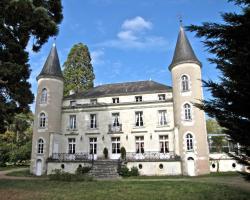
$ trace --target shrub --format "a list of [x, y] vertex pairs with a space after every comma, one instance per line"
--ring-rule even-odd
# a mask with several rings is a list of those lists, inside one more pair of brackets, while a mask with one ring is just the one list
[[119, 172], [118, 172], [120, 176], [126, 177], [133, 176], [139, 176], [139, 171], [137, 167], [132, 167], [130, 171], [127, 166], [122, 166], [119, 170]]
[[83, 174], [73, 174], [66, 172], [65, 172], [60, 169], [56, 169], [52, 171], [53, 173], [49, 175], [49, 179], [51, 180], [62, 181], [89, 181], [93, 180], [92, 177], [87, 176]]
[[104, 157], [106, 160], [108, 157], [108, 149], [105, 147], [103, 151]]
[[91, 167], [82, 167], [80, 164], [76, 170], [76, 174], [84, 174], [88, 173], [91, 169]]
[[123, 160], [126, 159], [126, 149], [123, 147], [121, 147], [121, 157]]

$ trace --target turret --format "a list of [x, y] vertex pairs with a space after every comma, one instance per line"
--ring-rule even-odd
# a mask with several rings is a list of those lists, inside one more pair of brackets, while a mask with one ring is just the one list
[[46, 161], [49, 156], [51, 156], [54, 143], [54, 135], [57, 135], [61, 133], [61, 112], [63, 93], [63, 77], [58, 56], [57, 49], [54, 43], [53, 46], [45, 63], [41, 72], [37, 77], [38, 85], [36, 100], [35, 114], [34, 119], [33, 135], [32, 148], [31, 169], [31, 173], [38, 175], [38, 176], [46, 173]]
[[169, 67], [172, 75], [174, 108], [174, 118], [176, 127], [178, 134], [179, 153], [181, 157], [183, 174], [194, 176], [209, 173], [209, 158], [206, 127], [205, 120], [205, 113], [194, 105], [195, 103], [199, 103], [203, 98], [201, 70], [201, 62], [197, 58], [192, 48], [183, 28], [181, 26], [178, 37], [172, 62]]

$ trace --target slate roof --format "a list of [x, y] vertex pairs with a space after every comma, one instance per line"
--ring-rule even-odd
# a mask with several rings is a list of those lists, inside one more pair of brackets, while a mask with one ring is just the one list
[[55, 44], [53, 44], [53, 45], [45, 63], [41, 72], [37, 77], [37, 80], [41, 78], [45, 78], [49, 77], [63, 79], [63, 75], [61, 70], [60, 63], [58, 56], [57, 50]]
[[176, 45], [174, 55], [172, 61], [172, 62], [169, 67], [170, 72], [171, 70], [174, 66], [175, 66], [179, 64], [186, 63], [195, 63], [201, 66], [201, 63], [197, 58], [193, 50], [187, 37], [183, 28], [184, 27], [180, 27], [180, 29]]
[[133, 95], [151, 93], [159, 93], [170, 92], [172, 91], [172, 87], [161, 84], [154, 81], [139, 81], [137, 82], [127, 82], [123, 83], [107, 84], [98, 86], [91, 89], [87, 91], [70, 95], [64, 98], [65, 99], [71, 99], [88, 98], [92, 98], [114, 96], [129, 95]]

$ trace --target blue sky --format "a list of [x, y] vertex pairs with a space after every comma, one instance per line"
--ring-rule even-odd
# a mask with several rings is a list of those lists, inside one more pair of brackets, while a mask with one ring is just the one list
[[[235, 5], [224, 0], [118, 0], [62, 0], [64, 18], [60, 26], [60, 30], [56, 39], [56, 43], [60, 59], [61, 65], [62, 66], [68, 55], [70, 48], [75, 44], [81, 42], [87, 45], [91, 53], [95, 76], [95, 86], [100, 84], [130, 81], [147, 80], [151, 79], [164, 84], [171, 85], [171, 75], [168, 68], [172, 58], [179, 29], [179, 23], [178, 16], [182, 16], [184, 25], [194, 24], [198, 25], [204, 22], [221, 22], [220, 13], [239, 10]], [[194, 34], [187, 32], [188, 37], [198, 58], [203, 64], [203, 80], [211, 79], [218, 80], [218, 71], [206, 60], [210, 56], [205, 50], [200, 39], [194, 37]], [[36, 77], [42, 68], [54, 40], [52, 38], [43, 47], [40, 52], [36, 53], [30, 51], [30, 43], [27, 48], [30, 52], [30, 63], [32, 70], [30, 81], [32, 85], [32, 90], [35, 95], [37, 87]], [[208, 92], [204, 90], [206, 99], [211, 97]]]

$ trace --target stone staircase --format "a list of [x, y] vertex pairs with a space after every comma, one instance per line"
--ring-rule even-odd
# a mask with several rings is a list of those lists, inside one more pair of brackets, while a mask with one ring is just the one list
[[89, 175], [95, 177], [93, 178], [104, 179], [114, 179], [119, 178], [118, 170], [120, 163], [120, 161], [116, 160], [95, 160], [92, 168], [88, 173]]

